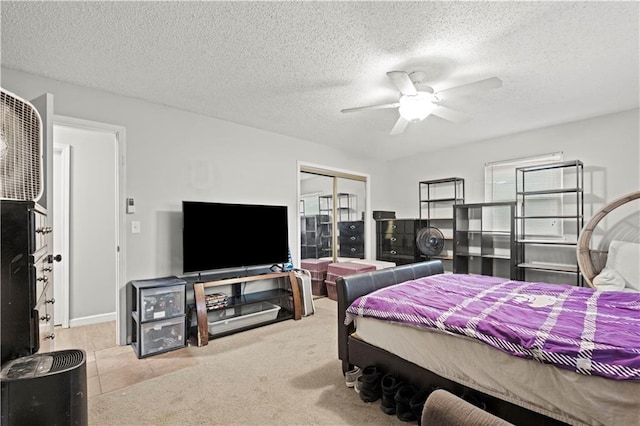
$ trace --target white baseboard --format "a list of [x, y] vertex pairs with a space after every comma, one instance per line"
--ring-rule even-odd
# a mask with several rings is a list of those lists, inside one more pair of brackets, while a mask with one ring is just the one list
[[70, 319], [69, 324], [70, 327], [75, 327], [93, 324], [104, 322], [112, 321], [116, 321], [116, 312], [111, 312], [113, 313], [108, 313], [77, 318]]

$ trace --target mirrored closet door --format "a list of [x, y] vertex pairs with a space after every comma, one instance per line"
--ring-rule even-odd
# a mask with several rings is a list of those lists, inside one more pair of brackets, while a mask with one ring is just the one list
[[300, 259], [327, 259], [333, 262], [365, 258], [366, 236], [365, 228], [366, 206], [366, 177], [305, 166], [300, 167], [300, 213]]

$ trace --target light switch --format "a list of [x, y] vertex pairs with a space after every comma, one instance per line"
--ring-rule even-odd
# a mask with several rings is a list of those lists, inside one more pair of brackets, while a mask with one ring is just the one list
[[140, 233], [140, 221], [132, 221], [131, 224], [131, 232], [132, 234], [136, 234]]

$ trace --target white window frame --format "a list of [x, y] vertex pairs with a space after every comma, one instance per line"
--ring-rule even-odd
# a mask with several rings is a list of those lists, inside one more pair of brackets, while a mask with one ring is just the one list
[[[498, 202], [518, 201], [517, 192], [522, 190], [519, 185], [516, 169], [526, 167], [559, 162], [563, 162], [563, 151], [486, 163], [485, 164], [485, 203]], [[554, 219], [550, 220], [532, 220], [527, 222], [526, 236], [540, 238], [557, 238], [563, 235], [562, 222]], [[526, 190], [530, 191], [539, 189], [562, 188], [562, 168], [540, 171], [536, 175], [538, 179], [532, 182], [528, 181]], [[536, 209], [547, 214], [561, 215], [563, 207], [562, 198], [554, 194], [547, 197], [537, 197], [535, 201]], [[508, 217], [492, 217], [493, 227], [500, 229], [508, 229]], [[515, 210], [520, 211], [520, 206]]]

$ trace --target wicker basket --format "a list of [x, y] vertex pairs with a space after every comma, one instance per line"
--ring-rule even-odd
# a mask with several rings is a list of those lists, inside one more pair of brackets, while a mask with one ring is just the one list
[[328, 280], [325, 280], [326, 287], [327, 291], [327, 297], [332, 300], [337, 301], [337, 296], [336, 283]]
[[327, 290], [326, 286], [325, 281], [324, 279], [318, 279], [312, 278], [312, 295], [315, 296], [326, 296], [327, 294]]
[[[310, 272], [312, 279], [324, 281], [326, 277], [328, 265], [331, 263], [331, 260], [313, 259], [305, 259], [301, 261], [301, 265], [302, 269], [308, 270]], [[326, 295], [326, 290], [322, 290], [320, 294], [317, 294], [316, 291], [311, 292], [315, 295]], [[324, 284], [321, 286], [324, 287]], [[315, 285], [313, 288], [315, 289]]]
[[590, 249], [590, 243], [594, 230], [599, 222], [610, 212], [616, 208], [633, 200], [640, 198], [640, 190], [616, 199], [602, 208], [594, 215], [583, 229], [579, 237], [577, 244], [577, 256], [579, 269], [588, 285], [594, 288], [593, 279], [602, 269], [606, 263], [606, 251]]

